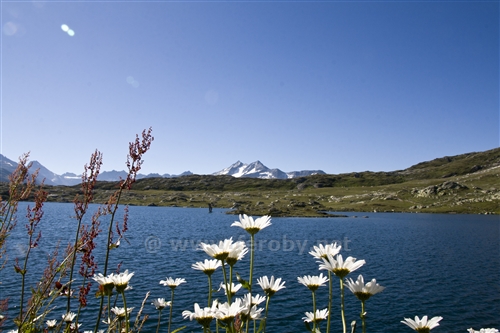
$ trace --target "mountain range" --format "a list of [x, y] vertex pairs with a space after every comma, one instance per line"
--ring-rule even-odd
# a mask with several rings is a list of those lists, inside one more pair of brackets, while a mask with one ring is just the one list
[[[279, 169], [270, 169], [258, 160], [247, 165], [239, 161], [226, 168], [211, 174], [214, 175], [230, 175], [237, 178], [251, 178], [274, 179], [286, 179], [317, 174], [325, 174], [325, 172], [318, 170], [306, 170], [300, 171], [284, 172]], [[32, 161], [32, 166], [31, 170], [39, 170], [39, 179], [45, 179], [45, 185], [60, 185], [71, 186], [81, 183], [81, 175], [67, 172], [61, 175], [56, 174], [45, 167], [37, 161]], [[17, 163], [0, 154], [0, 182], [8, 182], [8, 176], [17, 168]], [[98, 177], [98, 181], [116, 181], [126, 178], [128, 172], [112, 170], [101, 172]], [[192, 172], [187, 171], [178, 175], [151, 173], [146, 175], [142, 174], [137, 174], [137, 179], [148, 178], [171, 178], [183, 176], [192, 175]]]

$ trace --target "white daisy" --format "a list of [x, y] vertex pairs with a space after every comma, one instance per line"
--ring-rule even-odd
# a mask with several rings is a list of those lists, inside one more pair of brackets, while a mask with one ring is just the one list
[[[117, 317], [121, 318], [125, 318], [125, 308], [114, 307], [110, 309]], [[130, 314], [134, 308], [135, 307], [129, 307], [131, 308], [127, 308], [127, 314]]]
[[196, 319], [199, 324], [205, 328], [209, 327], [211, 322], [215, 316], [217, 302], [215, 301], [212, 305], [212, 307], [206, 307], [202, 309], [196, 302], [194, 305], [194, 312], [186, 310], [181, 313], [185, 319], [189, 318], [191, 320]]
[[355, 271], [361, 267], [365, 264], [365, 260], [355, 261], [357, 259], [349, 256], [344, 262], [342, 255], [338, 254], [335, 259], [334, 257], [328, 254], [326, 258], [322, 258], [323, 264], [320, 264], [319, 269], [323, 269], [328, 270], [332, 272], [337, 276], [342, 279], [346, 277], [349, 273]]
[[161, 280], [160, 283], [161, 284], [165, 286], [169, 286], [171, 289], [175, 289], [178, 286], [183, 283], [186, 283], [186, 280], [183, 278], [176, 278], [174, 279], [170, 277], [167, 277], [166, 280]]
[[308, 252], [315, 258], [318, 259], [327, 258], [328, 255], [334, 256], [338, 254], [339, 253], [341, 249], [341, 245], [337, 245], [336, 241], [335, 243], [325, 245], [321, 244], [317, 245], [319, 246], [314, 246], [312, 251]]
[[62, 320], [67, 323], [71, 323], [76, 316], [76, 313], [70, 312], [67, 313], [62, 315]]
[[219, 320], [226, 323], [226, 324], [229, 323], [244, 309], [241, 304], [241, 300], [239, 298], [234, 300], [234, 301], [230, 306], [227, 302], [222, 304], [218, 304], [215, 314], [215, 317]]
[[155, 306], [157, 310], [161, 310], [168, 306], [171, 306], [171, 302], [169, 301], [167, 302], [166, 303], [164, 298], [157, 298], [159, 299], [154, 299], [152, 305], [154, 305]]
[[364, 280], [362, 275], [359, 275], [356, 281], [349, 279], [346, 281], [346, 285], [356, 297], [362, 301], [366, 301], [372, 296], [382, 291], [386, 288], [381, 286], [376, 282], [376, 279], [373, 279], [365, 285]]
[[269, 297], [273, 296], [276, 292], [284, 288], [285, 281], [284, 280], [282, 284], [281, 282], [281, 278], [275, 279], [273, 275], [269, 280], [267, 276], [265, 276], [257, 279], [257, 283], [264, 291], [268, 297]]
[[[241, 289], [242, 285], [238, 283], [238, 284], [231, 283], [231, 285], [228, 285], [229, 289], [231, 293], [231, 295], [233, 295]], [[227, 295], [226, 286], [223, 282], [221, 282], [219, 288], [218, 292], [219, 291], [222, 289], [224, 289], [225, 294]]]
[[201, 249], [207, 253], [207, 254], [215, 259], [220, 260], [225, 260], [228, 256], [231, 250], [231, 246], [233, 242], [232, 238], [228, 239], [223, 240], [225, 241], [221, 241], [217, 244], [208, 244], [201, 242], [200, 245]]
[[298, 282], [309, 288], [312, 291], [316, 291], [320, 286], [324, 286], [325, 283], [329, 281], [327, 277], [323, 276], [323, 272], [318, 276], [311, 276], [309, 275], [301, 277], [298, 277]]
[[54, 320], [47, 320], [46, 323], [48, 328], [50, 329], [54, 328], [57, 324], [57, 320], [53, 319]]
[[322, 310], [316, 310], [316, 312], [315, 313], [309, 312], [305, 312], [306, 317], [301, 318], [306, 322], [310, 322], [317, 323], [323, 320], [327, 319], [328, 315], [328, 309], [326, 308]]
[[134, 274], [134, 272], [130, 273], [126, 270], [122, 273], [109, 275], [112, 280], [115, 286], [118, 293], [121, 293], [128, 288], [128, 284], [130, 280]]
[[246, 230], [249, 234], [254, 235], [261, 230], [271, 225], [271, 217], [269, 216], [263, 216], [254, 220], [252, 217], [248, 216], [245, 214], [241, 215], [240, 213], [239, 217], [239, 221], [235, 221], [231, 226], [238, 226]]
[[403, 323], [416, 331], [420, 333], [429, 333], [430, 330], [440, 325], [437, 323], [443, 319], [443, 317], [437, 316], [429, 320], [427, 316], [423, 316], [420, 320], [418, 316], [415, 316], [415, 320], [413, 320], [409, 318], [404, 318], [404, 321], [400, 321]]
[[229, 249], [229, 253], [226, 259], [226, 262], [231, 266], [233, 266], [238, 261], [242, 259], [247, 252], [248, 254], [248, 249], [246, 246], [245, 242], [241, 241], [239, 241], [232, 244]]
[[205, 259], [204, 262], [197, 262], [191, 266], [193, 269], [200, 270], [202, 271], [209, 276], [213, 274], [216, 269], [222, 265], [220, 260], [214, 259], [208, 260], [210, 259]]

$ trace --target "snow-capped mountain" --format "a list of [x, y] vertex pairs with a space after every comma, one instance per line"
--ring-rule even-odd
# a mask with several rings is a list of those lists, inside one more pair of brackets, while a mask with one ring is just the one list
[[245, 164], [238, 160], [237, 162], [226, 168], [220, 171], [212, 174], [215, 175], [230, 175], [237, 178], [242, 177], [252, 178], [273, 179], [285, 179], [306, 176], [316, 174], [326, 174], [321, 170], [306, 170], [300, 171], [284, 172], [279, 169], [270, 169], [263, 164], [259, 160], [249, 164]]
[[[247, 165], [239, 161], [226, 168], [211, 175], [230, 175], [237, 178], [241, 177], [269, 179], [283, 179], [301, 177], [316, 174], [325, 174], [325, 172], [318, 170], [306, 170], [300, 171], [284, 172], [279, 169], [270, 169], [258, 160]], [[32, 166], [31, 171], [39, 169], [39, 175], [37, 179], [41, 182], [43, 178], [46, 185], [62, 185], [69, 186], [76, 185], [81, 183], [81, 175], [67, 172], [61, 175], [57, 175], [49, 170], [37, 161], [32, 161]], [[8, 176], [14, 171], [18, 163], [11, 160], [0, 154], [0, 181], [4, 182], [8, 182]], [[127, 172], [114, 170], [101, 172], [98, 177], [98, 181], [118, 181], [127, 177]], [[152, 173], [147, 175], [141, 174], [137, 174], [137, 179], [158, 177], [156, 178], [170, 178], [184, 176], [193, 174], [192, 172], [187, 171], [177, 175]]]

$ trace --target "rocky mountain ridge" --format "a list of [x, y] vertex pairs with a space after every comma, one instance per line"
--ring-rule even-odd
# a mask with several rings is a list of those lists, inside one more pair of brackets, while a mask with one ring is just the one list
[[218, 172], [211, 174], [214, 175], [228, 175], [239, 178], [242, 177], [250, 178], [271, 179], [287, 179], [312, 175], [319, 174], [327, 174], [321, 170], [306, 170], [300, 171], [284, 172], [277, 168], [273, 169], [268, 168], [258, 160], [249, 164], [245, 164], [240, 161], [238, 161], [230, 166]]
[[[246, 164], [239, 161], [226, 168], [211, 175], [230, 175], [234, 177], [270, 179], [286, 179], [326, 173], [320, 170], [304, 170], [300, 171], [284, 172], [279, 169], [271, 169], [267, 167], [259, 161], [248, 164]], [[39, 179], [45, 179], [45, 184], [55, 186], [59, 185], [70, 186], [81, 183], [81, 175], [67, 172], [61, 175], [56, 174], [45, 167], [37, 161], [32, 161], [33, 164], [31, 170], [39, 170]], [[0, 181], [8, 182], [8, 176], [15, 170], [17, 163], [0, 154]], [[98, 180], [114, 182], [127, 177], [127, 171], [104, 171], [99, 174]], [[138, 174], [136, 179], [153, 178], [172, 178], [184, 176], [193, 175], [189, 170], [177, 175], [152, 173], [148, 174]]]

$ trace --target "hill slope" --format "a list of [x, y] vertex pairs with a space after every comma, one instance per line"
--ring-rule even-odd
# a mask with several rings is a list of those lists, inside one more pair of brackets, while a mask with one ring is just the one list
[[[388, 172], [368, 172], [350, 173], [335, 175], [321, 174], [290, 179], [235, 178], [231, 176], [192, 175], [175, 178], [148, 178], [137, 180], [132, 191], [124, 193], [122, 202], [135, 205], [206, 207], [210, 203], [215, 207], [229, 208], [231, 213], [244, 213], [254, 215], [291, 216], [325, 216], [325, 211], [376, 211], [450, 213], [491, 213], [500, 214], [500, 148], [487, 151], [440, 158], [420, 163], [403, 170]], [[62, 186], [48, 187], [50, 201], [70, 202], [79, 190], [79, 186], [66, 187]], [[117, 182], [98, 182], [96, 189], [96, 202], [105, 202], [113, 190], [117, 188]], [[6, 186], [2, 184], [2, 195], [6, 194]]]

